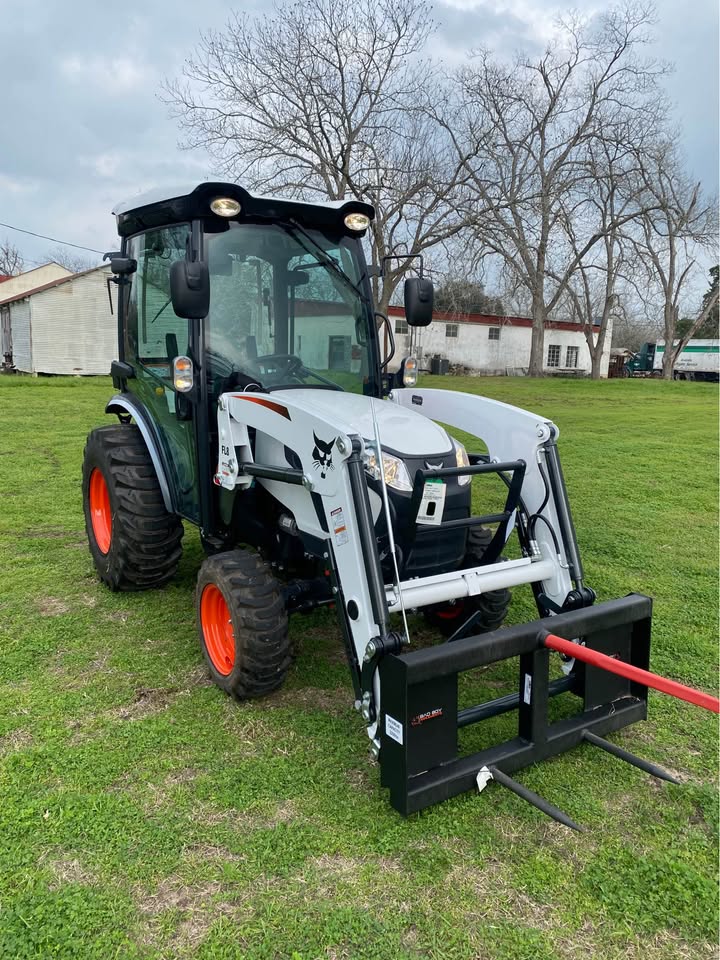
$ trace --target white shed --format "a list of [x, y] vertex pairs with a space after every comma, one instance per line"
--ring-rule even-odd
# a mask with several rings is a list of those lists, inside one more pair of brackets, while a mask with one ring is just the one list
[[109, 375], [111, 360], [117, 356], [117, 318], [111, 314], [106, 279], [111, 275], [109, 265], [104, 265], [83, 272], [62, 277], [4, 299], [0, 299], [0, 312], [3, 316], [3, 327], [10, 330], [10, 342], [3, 345], [6, 358], [10, 346], [13, 367], [20, 372], [79, 375]]
[[18, 294], [35, 289], [48, 283], [61, 279], [72, 276], [72, 271], [55, 262], [51, 261], [20, 274], [2, 279], [0, 283], [0, 303], [12, 299]]

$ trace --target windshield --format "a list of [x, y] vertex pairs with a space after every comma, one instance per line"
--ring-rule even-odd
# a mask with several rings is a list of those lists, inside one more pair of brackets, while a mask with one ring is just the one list
[[269, 390], [303, 386], [377, 395], [377, 368], [372, 307], [364, 292], [358, 240], [344, 236], [333, 236], [291, 224], [232, 223], [221, 233], [205, 233], [205, 248], [211, 283], [210, 309], [205, 326], [205, 347], [214, 393], [256, 385]]

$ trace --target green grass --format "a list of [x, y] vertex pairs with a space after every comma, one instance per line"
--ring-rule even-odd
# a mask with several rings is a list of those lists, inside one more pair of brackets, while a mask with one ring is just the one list
[[[188, 529], [180, 574], [165, 590], [143, 594], [111, 594], [96, 581], [84, 538], [80, 493], [81, 452], [87, 431], [102, 422], [109, 380], [3, 378], [0, 386], [0, 958], [320, 958], [514, 960], [715, 957], [717, 922], [717, 729], [713, 716], [680, 702], [651, 693], [650, 720], [613, 736], [616, 742], [679, 773], [682, 786], [661, 783], [587, 746], [519, 774], [519, 778], [590, 828], [586, 834], [571, 834], [496, 785], [404, 819], [391, 810], [371, 763], [332, 614], [318, 614], [292, 622], [302, 650], [283, 691], [265, 701], [238, 705], [225, 697], [205, 678], [194, 629], [193, 584], [202, 557], [196, 533]], [[589, 582], [604, 600], [639, 590], [655, 597], [652, 667], [674, 678], [713, 691], [717, 681], [717, 388], [703, 384], [451, 378], [427, 378], [424, 384], [485, 393], [550, 417], [560, 426], [563, 463]], [[485, 672], [479, 684], [493, 693], [512, 679], [506, 664]], [[528, 589], [514, 593], [511, 623], [534, 616]], [[512, 719], [505, 717], [493, 728], [504, 735]]]

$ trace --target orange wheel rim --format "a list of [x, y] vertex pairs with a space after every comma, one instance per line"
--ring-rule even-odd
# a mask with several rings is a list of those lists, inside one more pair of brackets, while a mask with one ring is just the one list
[[108, 488], [104, 477], [101, 471], [95, 467], [90, 474], [89, 489], [89, 504], [93, 534], [97, 545], [102, 554], [107, 554], [110, 548], [112, 533], [112, 513]]
[[440, 618], [446, 620], [450, 620], [458, 618], [463, 612], [465, 606], [461, 603], [457, 603], [454, 605], [450, 605], [440, 610], [436, 611], [436, 615]]
[[201, 628], [206, 649], [213, 666], [220, 675], [227, 676], [232, 671], [235, 660], [235, 639], [228, 605], [220, 589], [213, 584], [208, 584], [202, 591], [200, 607]]

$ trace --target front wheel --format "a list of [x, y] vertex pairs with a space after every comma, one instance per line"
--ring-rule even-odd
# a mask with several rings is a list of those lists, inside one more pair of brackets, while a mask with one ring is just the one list
[[[482, 633], [494, 630], [501, 626], [507, 614], [511, 599], [510, 589], [502, 588], [478, 595], [464, 598], [444, 604], [438, 604], [428, 608], [424, 612], [425, 619], [444, 636], [449, 637], [474, 613], [480, 613], [472, 629], [474, 633]], [[467, 568], [480, 565], [482, 558], [494, 535], [494, 530], [482, 527], [472, 527], [469, 532], [466, 555], [462, 567]]]
[[197, 622], [202, 651], [214, 682], [227, 693], [239, 700], [262, 696], [271, 692], [283, 683], [292, 660], [286, 607], [278, 582], [272, 575], [266, 563], [254, 552], [243, 550], [233, 550], [214, 555], [204, 560], [198, 576], [196, 595]]

